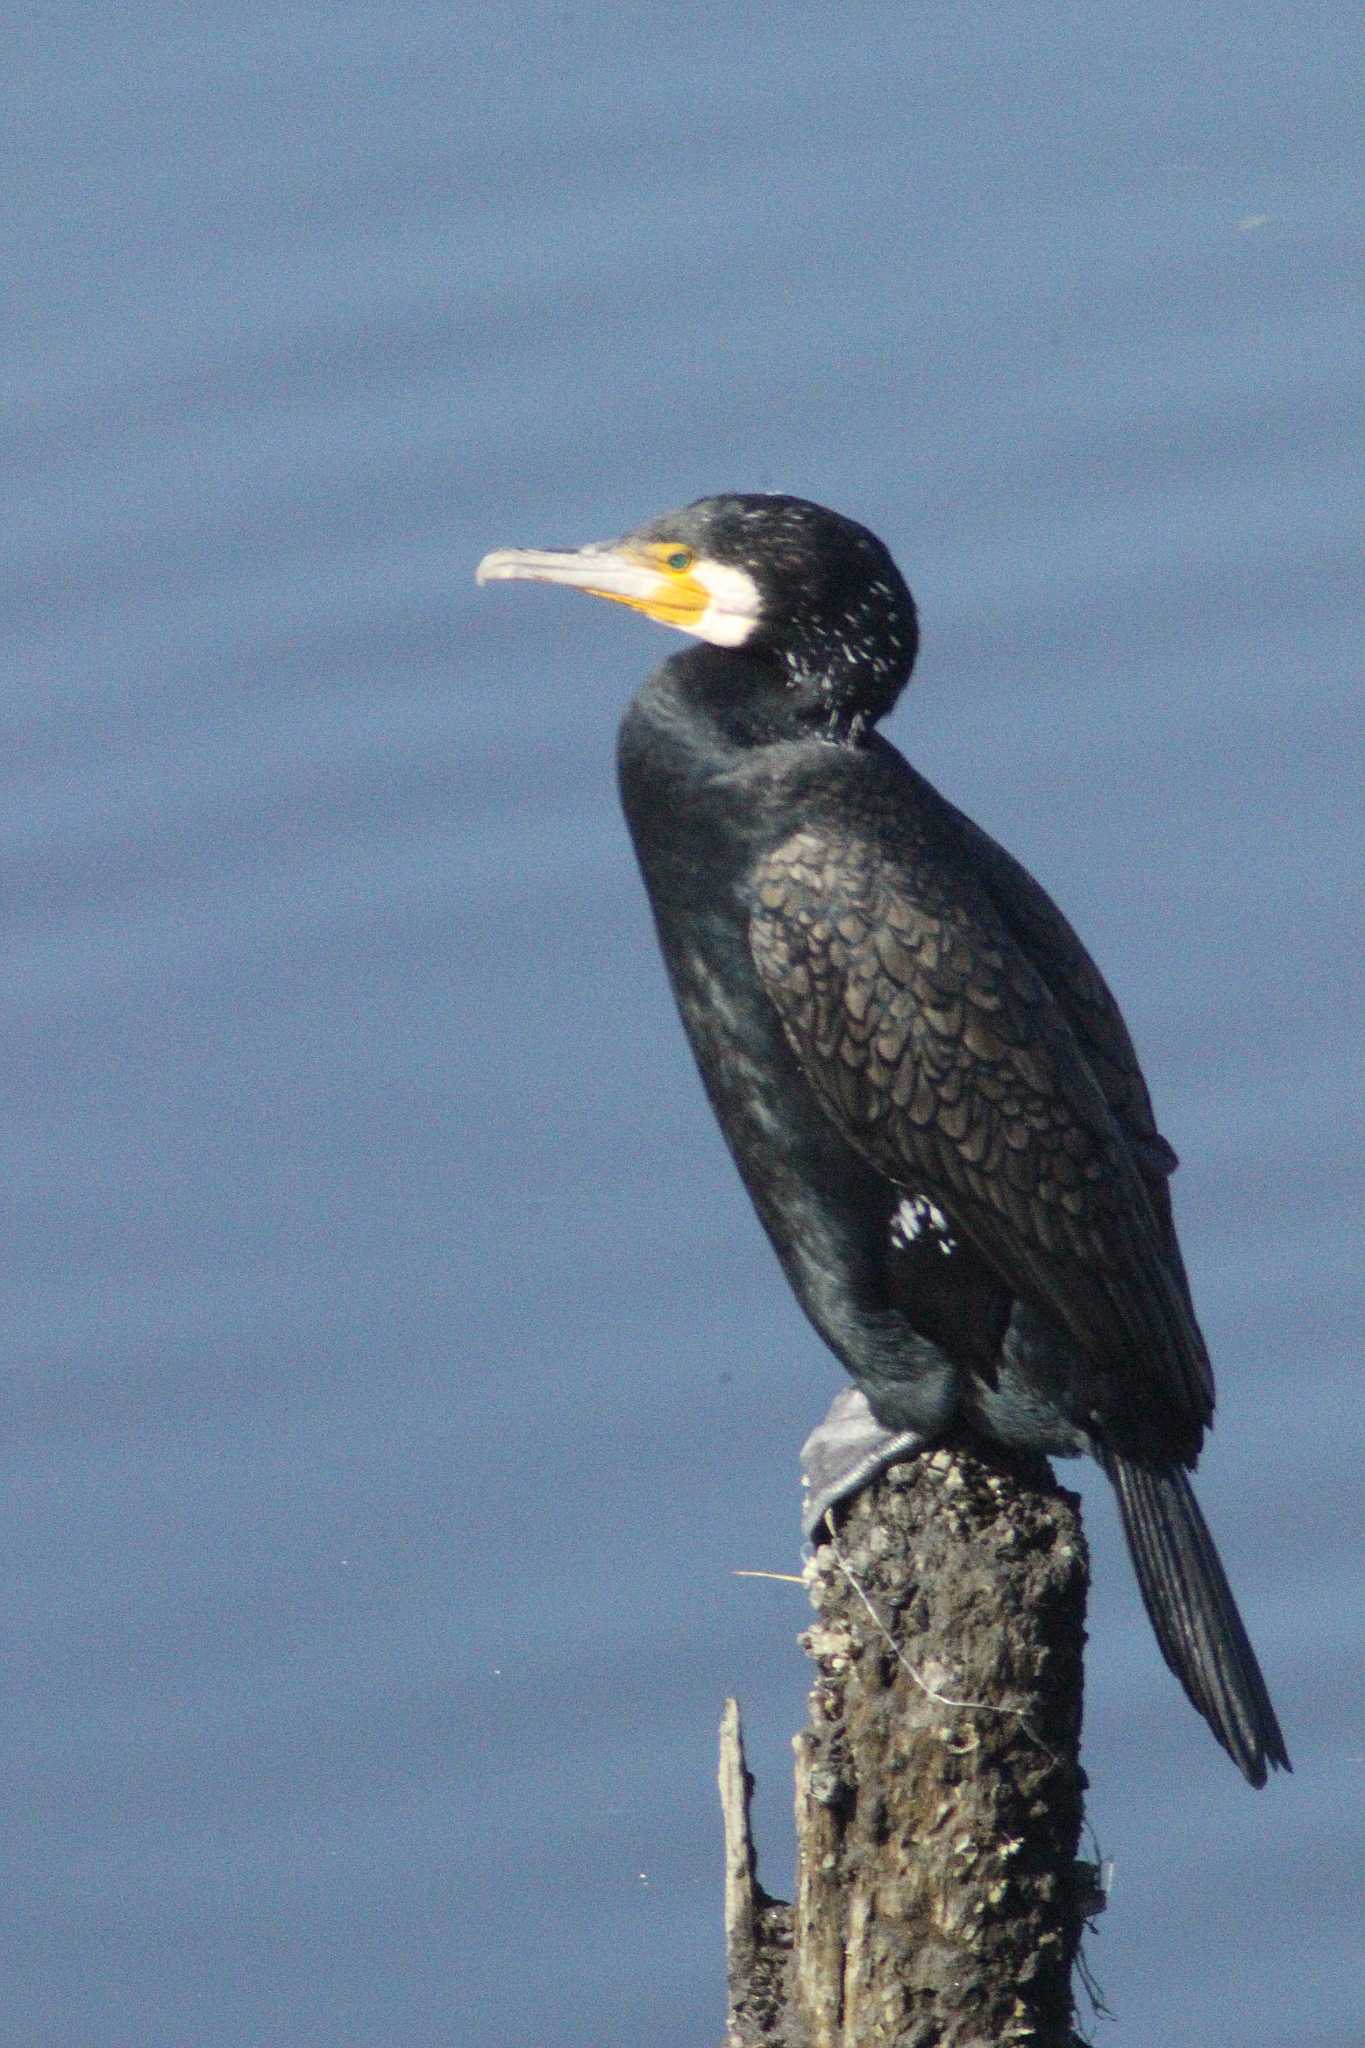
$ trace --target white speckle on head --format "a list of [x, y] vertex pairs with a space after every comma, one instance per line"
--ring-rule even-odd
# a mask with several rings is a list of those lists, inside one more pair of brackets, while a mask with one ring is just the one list
[[950, 1256], [957, 1245], [951, 1234], [946, 1216], [930, 1199], [922, 1195], [910, 1195], [902, 1199], [892, 1217], [891, 1236], [893, 1244], [904, 1249], [926, 1234], [933, 1236], [939, 1252]]
[[735, 647], [745, 643], [757, 625], [761, 611], [761, 599], [757, 584], [748, 571], [737, 565], [702, 559], [696, 562], [689, 574], [710, 593], [710, 602], [697, 619], [683, 629], [717, 646]]

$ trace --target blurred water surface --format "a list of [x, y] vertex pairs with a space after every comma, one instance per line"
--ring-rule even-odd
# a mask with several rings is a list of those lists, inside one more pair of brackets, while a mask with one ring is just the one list
[[1126, 2040], [1324, 2048], [1361, 2039], [1360, 989], [1358, 28], [1339, 7], [926, 5], [462, 10], [397, 5], [38, 10], [18, 33], [4, 385], [8, 529], [0, 846], [7, 1222], [3, 1274], [11, 1813], [3, 2039], [28, 2048], [330, 2043], [689, 2048], [721, 2034], [720, 1873], [711, 1761], [722, 1694], [746, 1701], [769, 1885], [786, 1888], [789, 1735], [802, 1717], [801, 1594], [732, 1570], [795, 1567], [795, 1449], [838, 1377], [789, 1300], [703, 1106], [663, 984], [612, 789], [614, 722], [666, 636], [558, 593], [473, 589], [485, 547], [598, 538], [711, 489], [782, 487], [835, 503], [885, 534], [920, 596], [926, 646], [893, 736], [1060, 896], [1120, 992], [1177, 1149], [1181, 1227], [1223, 1394], [1201, 1490], [1282, 1710], [1296, 1775], [1253, 1798], [1174, 1691], [1142, 1619], [1103, 1488], [1086, 1484], [1096, 1568], [1087, 1706], [1091, 1815], [1117, 1884], [1089, 1958]]

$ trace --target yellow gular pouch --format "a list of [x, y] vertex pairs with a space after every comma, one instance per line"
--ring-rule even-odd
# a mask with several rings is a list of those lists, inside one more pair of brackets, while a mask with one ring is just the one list
[[654, 587], [633, 593], [584, 585], [586, 593], [619, 602], [661, 623], [682, 630], [694, 629], [712, 601], [713, 593], [691, 571], [695, 558], [693, 551], [681, 544], [654, 543], [643, 549], [630, 551], [642, 568], [655, 570], [658, 579]]

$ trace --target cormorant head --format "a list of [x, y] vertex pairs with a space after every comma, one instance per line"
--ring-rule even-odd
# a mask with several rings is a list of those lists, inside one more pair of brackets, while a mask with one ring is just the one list
[[499, 551], [483, 558], [477, 581], [519, 578], [561, 583], [616, 600], [716, 646], [772, 659], [796, 708], [810, 723], [855, 733], [884, 716], [909, 678], [918, 642], [916, 612], [907, 586], [883, 544], [864, 527], [803, 499], [767, 494], [711, 497], [655, 519], [615, 542], [595, 543], [572, 552]]

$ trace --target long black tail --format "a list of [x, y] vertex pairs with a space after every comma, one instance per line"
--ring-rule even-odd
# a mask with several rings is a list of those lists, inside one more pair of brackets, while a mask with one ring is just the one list
[[1106, 1448], [1098, 1454], [1117, 1492], [1125, 1532], [1143, 1599], [1163, 1656], [1191, 1700], [1253, 1787], [1263, 1785], [1268, 1766], [1291, 1769], [1285, 1745], [1268, 1692], [1213, 1542], [1184, 1470], [1176, 1466], [1154, 1466], [1136, 1462]]

